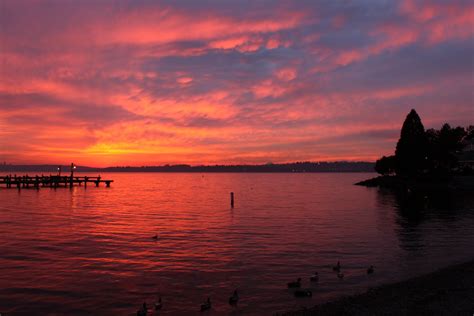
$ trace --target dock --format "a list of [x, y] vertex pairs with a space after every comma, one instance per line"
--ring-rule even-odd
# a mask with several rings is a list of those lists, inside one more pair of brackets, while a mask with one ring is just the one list
[[61, 176], [62, 166], [57, 167], [58, 175], [37, 175], [33, 176], [25, 175], [21, 176], [9, 174], [9, 175], [0, 176], [0, 187], [4, 186], [7, 188], [17, 188], [19, 191], [23, 188], [33, 188], [39, 190], [40, 187], [48, 187], [53, 188], [66, 187], [73, 188], [75, 185], [87, 187], [88, 183], [92, 184], [99, 188], [100, 183], [104, 183], [106, 187], [110, 187], [113, 180], [102, 179], [100, 175], [96, 177], [90, 176], [75, 176], [74, 173], [77, 167], [74, 163], [71, 163], [70, 168], [70, 176]]
[[0, 176], [0, 187], [9, 188], [17, 188], [18, 190], [31, 188], [38, 189], [41, 187], [57, 188], [61, 187], [66, 188], [71, 188], [76, 185], [85, 187], [89, 184], [95, 185], [96, 188], [102, 183], [109, 188], [113, 180], [104, 179], [100, 176], [71, 176], [49, 175], [37, 175], [33, 176], [25, 175], [19, 176], [21, 175], [12, 175]]

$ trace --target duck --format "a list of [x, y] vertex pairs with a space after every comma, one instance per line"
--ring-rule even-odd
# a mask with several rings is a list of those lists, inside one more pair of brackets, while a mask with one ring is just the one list
[[154, 240], [158, 240], [159, 238], [157, 234], [151, 238]]
[[318, 272], [315, 272], [314, 275], [313, 274], [310, 278], [310, 281], [314, 282], [318, 282], [319, 281], [319, 277]]
[[301, 287], [301, 278], [298, 278], [297, 281], [295, 281], [287, 283], [288, 288], [297, 288]]
[[155, 302], [154, 307], [155, 305], [155, 310], [161, 310], [163, 305], [162, 304], [162, 300], [161, 295], [158, 300], [158, 302]]
[[297, 290], [294, 292], [294, 296], [297, 297], [312, 297], [312, 291], [310, 290]]
[[367, 274], [373, 274], [374, 272], [374, 267], [372, 264], [367, 270]]
[[137, 316], [146, 316], [148, 312], [148, 308], [146, 302], [144, 302], [142, 306], [137, 312]]
[[239, 299], [239, 296], [236, 289], [231, 297], [229, 297], [229, 304], [231, 305], [235, 305], [237, 304]]
[[211, 309], [211, 302], [210, 297], [208, 297], [206, 302], [203, 304], [201, 304], [201, 312]]
[[344, 278], [344, 274], [342, 272], [338, 272], [337, 276], [339, 279], [343, 279]]
[[333, 271], [339, 272], [341, 270], [341, 266], [339, 261], [338, 261], [336, 266], [333, 267]]

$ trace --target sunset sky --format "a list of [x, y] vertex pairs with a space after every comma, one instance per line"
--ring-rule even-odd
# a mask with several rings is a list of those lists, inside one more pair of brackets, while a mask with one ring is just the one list
[[171, 163], [257, 163], [314, 160], [373, 160], [384, 154], [392, 154], [404, 117], [414, 107], [420, 115], [426, 128], [439, 127], [445, 122], [465, 126], [474, 123], [474, 4], [473, 0], [445, 1], [332, 1], [199, 1], [195, 0], [177, 1], [50, 1], [0, 0], [0, 161], [11, 163], [70, 163], [94, 166], [127, 165], [153, 165]]

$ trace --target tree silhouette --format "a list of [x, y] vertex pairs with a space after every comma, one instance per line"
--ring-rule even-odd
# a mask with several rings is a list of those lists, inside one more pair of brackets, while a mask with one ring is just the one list
[[395, 172], [396, 164], [396, 160], [394, 155], [388, 157], [384, 156], [376, 161], [375, 167], [375, 171], [383, 175], [389, 175]]
[[412, 109], [404, 121], [401, 132], [400, 138], [397, 144], [395, 153], [396, 161], [396, 171], [397, 175], [406, 176], [414, 176], [421, 173], [426, 169], [428, 157], [427, 156], [428, 143], [424, 128], [420, 118], [414, 109]]
[[458, 166], [458, 159], [456, 153], [462, 150], [465, 145], [463, 141], [465, 140], [467, 134], [464, 128], [460, 127], [452, 128], [449, 124], [445, 123], [440, 130], [430, 129], [426, 131], [426, 133], [429, 145], [429, 155], [430, 169], [437, 172], [448, 172]]

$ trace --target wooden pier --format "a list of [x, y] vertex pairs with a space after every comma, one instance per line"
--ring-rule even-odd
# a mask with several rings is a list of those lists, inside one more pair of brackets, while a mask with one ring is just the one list
[[31, 188], [38, 189], [41, 187], [48, 187], [52, 188], [67, 187], [71, 188], [76, 185], [85, 187], [89, 184], [99, 187], [100, 183], [105, 183], [105, 187], [109, 187], [113, 180], [104, 180], [100, 175], [96, 177], [88, 176], [71, 176], [49, 175], [39, 175], [31, 176], [25, 175], [21, 176], [17, 175], [8, 175], [4, 176], [0, 176], [0, 187], [12, 188], [16, 188], [19, 190], [23, 188]]

